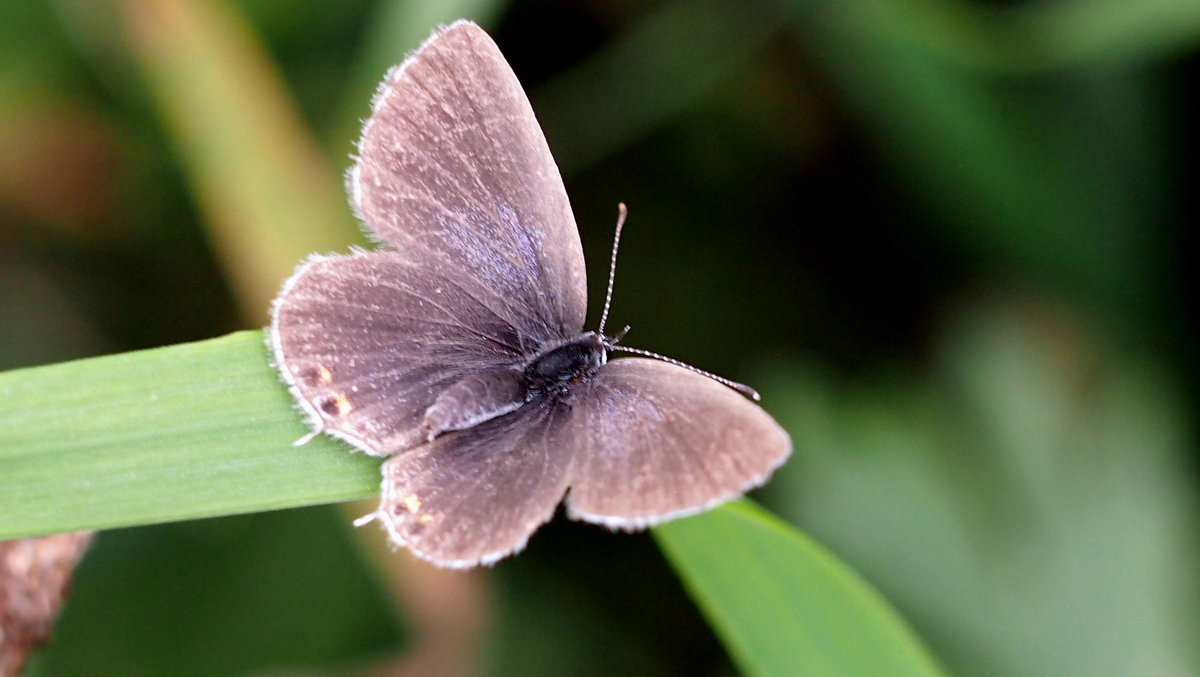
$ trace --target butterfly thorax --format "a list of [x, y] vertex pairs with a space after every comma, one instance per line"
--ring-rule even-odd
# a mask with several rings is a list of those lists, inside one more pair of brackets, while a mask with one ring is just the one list
[[442, 390], [424, 413], [424, 427], [426, 438], [431, 440], [444, 433], [469, 428], [513, 411], [539, 396], [557, 397], [568, 394], [571, 385], [591, 376], [607, 361], [607, 342], [597, 332], [588, 332], [548, 347], [532, 357], [522, 369], [499, 368], [471, 373]]
[[523, 373], [523, 380], [529, 393], [534, 393], [557, 389], [564, 389], [570, 384], [590, 376], [607, 362], [607, 349], [605, 341], [601, 335], [595, 332], [587, 332], [545, 349], [530, 360]]

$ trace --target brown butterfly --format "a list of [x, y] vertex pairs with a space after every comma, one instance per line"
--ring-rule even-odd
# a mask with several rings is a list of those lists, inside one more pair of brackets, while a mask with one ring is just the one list
[[[711, 507], [762, 483], [791, 453], [790, 437], [768, 414], [735, 390], [754, 391], [666, 358], [617, 345], [618, 337], [584, 331], [586, 284], [582, 247], [563, 182], [524, 91], [494, 42], [474, 23], [460, 21], [438, 31], [380, 84], [347, 181], [353, 207], [384, 247], [342, 256], [314, 257], [300, 267], [275, 301], [270, 335], [275, 361], [316, 432], [329, 433], [372, 455], [384, 456], [381, 507], [357, 522], [380, 521], [394, 542], [439, 565], [458, 568], [491, 563], [522, 548], [538, 526], [550, 519], [565, 494], [569, 516], [614, 528], [637, 529]], [[651, 356], [608, 359], [615, 349]]]

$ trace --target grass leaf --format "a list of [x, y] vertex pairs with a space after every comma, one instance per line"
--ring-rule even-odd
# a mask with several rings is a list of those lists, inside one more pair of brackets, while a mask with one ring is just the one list
[[658, 526], [653, 533], [740, 668], [748, 675], [865, 676], [935, 676], [943, 674], [914, 633], [878, 593], [830, 553], [752, 503], [743, 500], [693, 517]]
[[[285, 508], [369, 497], [377, 491], [379, 462], [322, 435], [297, 448], [290, 444], [307, 430], [270, 363], [261, 331], [245, 331], [206, 341], [0, 373], [0, 540], [64, 531], [118, 527]], [[745, 672], [761, 675], [938, 675], [938, 669], [908, 628], [872, 589], [824, 550], [745, 501], [655, 528], [658, 540]]]
[[344, 251], [347, 242], [359, 241], [358, 230], [341, 190], [337, 173], [324, 158], [286, 90], [283, 79], [252, 27], [230, 3], [192, 3], [155, 0], [120, 4], [131, 52], [143, 71], [166, 131], [179, 157], [179, 164], [203, 213], [215, 250], [236, 293], [244, 316], [255, 326], [266, 322], [266, 311], [280, 284], [310, 252]]
[[269, 362], [261, 331], [245, 331], [212, 340], [0, 373], [0, 540], [62, 531], [108, 528], [284, 508], [362, 498], [377, 493], [379, 460], [353, 453], [332, 439], [319, 437], [298, 448], [290, 445], [307, 430]]

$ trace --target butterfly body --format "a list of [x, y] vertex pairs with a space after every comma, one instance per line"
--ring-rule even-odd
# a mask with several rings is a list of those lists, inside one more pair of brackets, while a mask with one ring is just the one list
[[608, 348], [605, 338], [596, 332], [586, 332], [546, 349], [533, 357], [523, 372], [523, 379], [530, 395], [552, 393], [565, 394], [571, 385], [593, 375], [606, 364], [608, 357]]
[[358, 161], [347, 176], [352, 205], [382, 248], [308, 260], [285, 285], [273, 308], [270, 344], [276, 364], [313, 429], [344, 440], [363, 452], [383, 457], [380, 509], [363, 519], [382, 523], [393, 543], [442, 566], [466, 567], [493, 562], [518, 550], [565, 498], [570, 517], [633, 530], [713, 506], [762, 483], [791, 452], [790, 438], [766, 412], [727, 386], [669, 361], [630, 357], [608, 360], [615, 339], [582, 330], [587, 304], [582, 246], [562, 181], [521, 85], [493, 42], [477, 25], [461, 21], [439, 31], [382, 82], [358, 147]]

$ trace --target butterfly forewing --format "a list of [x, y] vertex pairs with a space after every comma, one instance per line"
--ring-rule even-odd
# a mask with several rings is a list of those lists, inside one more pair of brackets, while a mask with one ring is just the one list
[[359, 161], [349, 175], [350, 192], [361, 218], [378, 236], [409, 256], [432, 258], [504, 296], [510, 312], [524, 319], [531, 328], [549, 327], [561, 338], [580, 332], [586, 310], [586, 279], [580, 239], [564, 186], [542, 132], [518, 80], [491, 38], [476, 25], [461, 21], [434, 35], [417, 53], [389, 73], [376, 96], [373, 112], [358, 146]]
[[311, 260], [294, 277], [274, 307], [273, 345], [278, 364], [317, 428], [337, 435], [374, 455], [390, 455], [425, 441], [424, 414], [440, 393], [465, 376], [519, 362], [521, 337], [497, 294], [465, 284], [424, 261], [390, 251]]
[[342, 437], [369, 453], [389, 456], [425, 440], [421, 418], [442, 391], [474, 370], [516, 368], [527, 355], [581, 331], [586, 304], [583, 253], [566, 194], [545, 141], [518, 81], [491, 39], [475, 25], [461, 21], [439, 32], [383, 81], [359, 146], [359, 158], [348, 179], [354, 205], [370, 230], [398, 250], [319, 259], [302, 266], [276, 301], [271, 332], [275, 358], [316, 428]]

